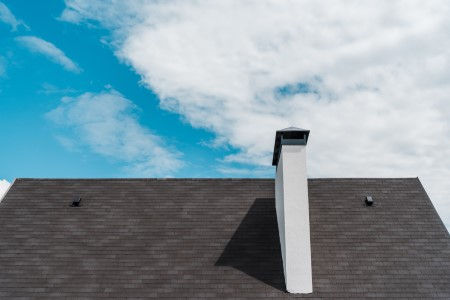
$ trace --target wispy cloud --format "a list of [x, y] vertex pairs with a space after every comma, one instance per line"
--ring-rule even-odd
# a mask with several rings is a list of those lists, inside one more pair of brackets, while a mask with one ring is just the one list
[[327, 1], [326, 5], [319, 1], [205, 1], [114, 1], [66, 0], [65, 19], [69, 21], [99, 23], [111, 30], [112, 43], [119, 58], [132, 66], [142, 77], [143, 82], [158, 94], [163, 108], [179, 113], [194, 126], [214, 131], [218, 141], [225, 142], [240, 152], [224, 157], [228, 162], [261, 165], [270, 165], [275, 129], [296, 125], [311, 129], [309, 152], [309, 174], [314, 177], [333, 176], [420, 176], [443, 218], [450, 222], [450, 193], [447, 183], [450, 179], [450, 63], [450, 1]]
[[140, 125], [135, 114], [136, 107], [130, 101], [113, 89], [99, 93], [85, 93], [77, 97], [63, 97], [58, 107], [45, 115], [55, 123], [69, 128], [72, 136], [68, 137], [57, 137], [63, 145], [71, 149], [76, 145], [88, 146], [94, 153], [113, 158], [118, 161], [127, 163], [124, 171], [131, 176], [172, 176], [183, 164], [177, 151], [170, 149], [162, 139]]
[[24, 27], [28, 29], [28, 26], [27, 26], [21, 21], [17, 19], [14, 15], [4, 3], [0, 2], [0, 21], [1, 21], [11, 26], [11, 29], [15, 31], [19, 25], [23, 25]]
[[63, 66], [67, 70], [76, 73], [78, 73], [82, 71], [78, 65], [65, 55], [65, 53], [53, 44], [40, 38], [33, 36], [21, 36], [16, 38], [17, 41], [29, 49], [30, 51], [38, 53], [43, 55], [52, 61]]
[[41, 89], [37, 92], [48, 95], [51, 94], [70, 95], [75, 93], [78, 91], [77, 90], [72, 88], [66, 87], [67, 88], [62, 88], [46, 82], [45, 82], [41, 85]]
[[8, 190], [10, 186], [10, 183], [4, 179], [3, 179], [1, 180], [0, 181], [0, 202], [2, 201], [5, 194]]
[[5, 59], [1, 56], [0, 57], [0, 77], [4, 76], [6, 72], [6, 63]]
[[229, 176], [240, 177], [238, 176], [246, 177], [250, 176], [255, 177], [268, 177], [274, 174], [272, 168], [270, 168], [266, 166], [252, 167], [252, 168], [247, 166], [243, 167], [236, 167], [228, 166], [224, 165], [226, 166], [218, 166], [217, 171], [224, 175]]

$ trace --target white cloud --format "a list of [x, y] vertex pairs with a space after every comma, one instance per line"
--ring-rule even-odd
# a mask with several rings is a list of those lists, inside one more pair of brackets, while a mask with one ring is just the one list
[[1, 55], [0, 57], [0, 77], [4, 76], [6, 72], [6, 61]]
[[[136, 108], [130, 101], [114, 90], [110, 90], [99, 93], [85, 93], [77, 97], [66, 97], [62, 98], [60, 105], [45, 116], [57, 124], [65, 126], [72, 129], [76, 140], [81, 145], [86, 145], [94, 152], [128, 164], [125, 170], [130, 176], [170, 176], [183, 165], [179, 158], [180, 154], [174, 150], [169, 149], [163, 140], [140, 125], [134, 112]], [[65, 146], [72, 149], [78, 144], [66, 137], [58, 137], [59, 141]]]
[[110, 29], [117, 56], [130, 65], [142, 76], [142, 81], [160, 96], [162, 107], [180, 114], [194, 126], [208, 129], [216, 134], [218, 140], [234, 147], [240, 151], [223, 159], [229, 162], [250, 163], [258, 165], [270, 165], [275, 130], [293, 125], [310, 129], [309, 158], [309, 175], [315, 177], [340, 176], [420, 176], [445, 222], [450, 223], [450, 123], [450, 1], [326, 1], [240, 1], [108, 1], [66, 0], [66, 7], [61, 19], [78, 23], [95, 21]]
[[64, 88], [62, 88], [46, 82], [44, 82], [43, 84], [42, 82], [41, 89], [37, 92], [48, 95], [55, 94], [63, 94], [65, 95], [77, 93], [77, 90], [68, 87]]
[[5, 179], [1, 179], [3, 180], [0, 180], [0, 202], [2, 201], [4, 196], [9, 189], [9, 188], [11, 184], [7, 181]]
[[63, 51], [58, 48], [53, 44], [40, 38], [33, 36], [21, 36], [16, 38], [17, 41], [32, 51], [43, 55], [52, 61], [62, 66], [67, 70], [76, 73], [78, 73], [82, 71], [78, 65], [65, 55]]
[[0, 21], [5, 23], [11, 26], [11, 29], [15, 31], [19, 25], [23, 25], [24, 27], [28, 29], [28, 25], [27, 27], [22, 21], [18, 20], [4, 3], [0, 2]]
[[250, 176], [257, 177], [268, 177], [273, 175], [273, 170], [264, 167], [244, 168], [240, 167], [220, 166], [217, 169], [220, 173], [228, 176], [241, 177], [246, 177]]

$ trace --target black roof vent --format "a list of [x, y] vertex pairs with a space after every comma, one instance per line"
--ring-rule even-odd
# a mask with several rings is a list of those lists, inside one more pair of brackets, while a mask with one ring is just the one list
[[366, 196], [365, 201], [366, 206], [372, 206], [374, 202], [372, 196]]
[[80, 205], [81, 200], [82, 198], [78, 196], [75, 196], [72, 202], [71, 207], [79, 207]]

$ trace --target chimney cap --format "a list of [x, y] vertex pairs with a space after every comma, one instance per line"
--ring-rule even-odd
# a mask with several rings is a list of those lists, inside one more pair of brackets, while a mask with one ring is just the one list
[[309, 135], [310, 131], [305, 129], [294, 127], [289, 127], [284, 129], [278, 130], [276, 132], [274, 149], [272, 165], [274, 166], [278, 165], [279, 156], [281, 151], [281, 145], [306, 145]]

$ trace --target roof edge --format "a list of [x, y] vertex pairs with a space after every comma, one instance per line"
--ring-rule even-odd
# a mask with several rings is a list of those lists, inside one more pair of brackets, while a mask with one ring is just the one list
[[16, 178], [16, 180], [21, 181], [61, 181], [66, 180], [89, 181], [146, 181], [181, 181], [186, 180], [197, 181], [220, 180], [227, 180], [231, 181], [236, 180], [273, 180], [273, 178], [253, 178], [249, 177], [243, 178], [229, 178], [225, 177], [221, 178], [222, 177], [216, 178], [138, 178], [80, 178], [28, 178]]
[[447, 233], [448, 236], [450, 236], [450, 234], [446, 226], [437, 210], [428, 194], [419, 178], [420, 177], [416, 177], [416, 179], [418, 182], [424, 193], [425, 194], [428, 201], [434, 211], [438, 217], [440, 221], [441, 225]]
[[[231, 181], [236, 180], [274, 180], [274, 178], [268, 177], [221, 177], [215, 178], [211, 177], [199, 178], [190, 178], [186, 177], [180, 178], [143, 178], [139, 177], [135, 178], [83, 178], [39, 178], [25, 177], [21, 178], [15, 178], [12, 184], [17, 181], [49, 181], [70, 180], [93, 181], [97, 180], [100, 181], [135, 181], [139, 180], [144, 181], [171, 181], [169, 180], [177, 181], [188, 180], [197, 181], [220, 180], [227, 180]], [[418, 177], [308, 177], [308, 180], [386, 180], [395, 179], [399, 180], [412, 179], [418, 179]]]
[[10, 185], [6, 191], [0, 199], [0, 204], [3, 201], [9, 192], [11, 188], [15, 183], [17, 179], [18, 178], [14, 178], [13, 182]]

